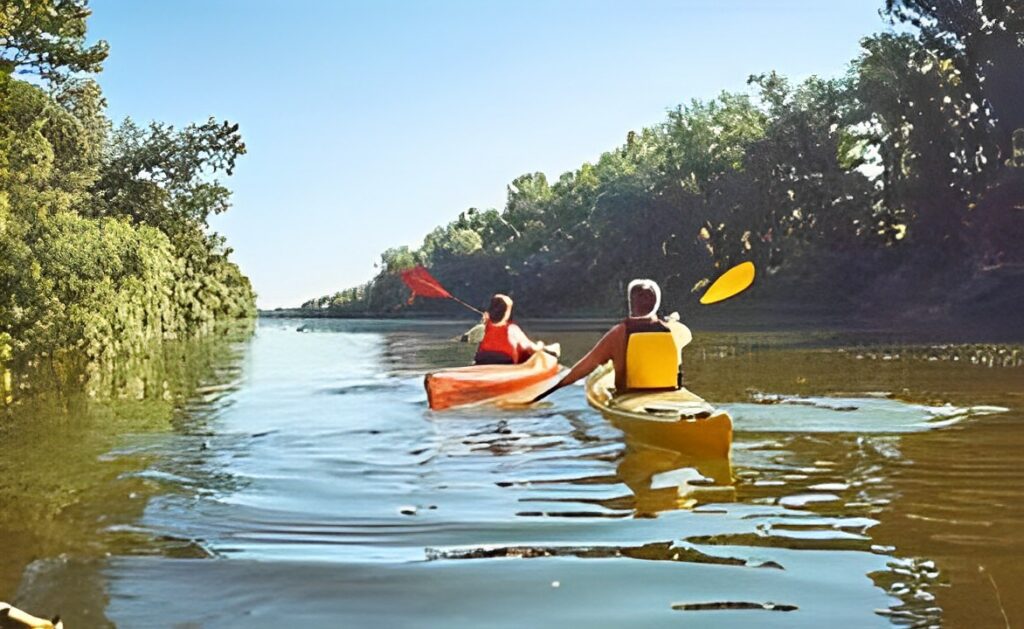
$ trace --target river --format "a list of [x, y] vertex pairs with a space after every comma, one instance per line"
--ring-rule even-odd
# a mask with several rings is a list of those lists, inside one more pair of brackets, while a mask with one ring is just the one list
[[[581, 387], [569, 387], [535, 408], [429, 412], [421, 382], [426, 370], [467, 363], [473, 348], [454, 340], [466, 323], [263, 319], [250, 339], [202, 345], [93, 399], [65, 392], [33, 395], [0, 416], [0, 597], [39, 615], [60, 613], [71, 627], [317, 626], [829, 626], [1024, 626], [1024, 465], [1024, 351], [1016, 345], [952, 345], [875, 333], [787, 332], [698, 332], [685, 357], [687, 386], [734, 414], [735, 436], [731, 460], [702, 461], [631, 440], [586, 405]], [[597, 324], [536, 322], [526, 327], [533, 336], [562, 343], [566, 360], [577, 358], [601, 333]]]

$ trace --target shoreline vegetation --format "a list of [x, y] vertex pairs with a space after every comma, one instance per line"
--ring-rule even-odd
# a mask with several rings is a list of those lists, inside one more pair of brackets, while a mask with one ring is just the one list
[[220, 330], [227, 322], [255, 317], [255, 296], [249, 281], [229, 258], [231, 251], [221, 236], [208, 231], [207, 217], [229, 209], [231, 193], [217, 178], [232, 175], [236, 160], [247, 151], [235, 123], [213, 119], [179, 128], [155, 121], [143, 126], [128, 118], [116, 125], [105, 114], [106, 102], [94, 77], [109, 53], [107, 43], [86, 40], [86, 21], [91, 13], [86, 0], [38, 0], [6, 4], [0, 15], [0, 351], [0, 406], [10, 403], [31, 374], [45, 370], [56, 376], [77, 365], [79, 374], [56, 379], [83, 382], [118, 363], [154, 353], [161, 342], [186, 339]]
[[[731, 93], [670, 108], [663, 123], [628, 133], [625, 143], [551, 182], [543, 173], [527, 173], [510, 182], [504, 209], [469, 209], [427, 235], [419, 248], [396, 247], [382, 253], [376, 276], [365, 284], [313, 299], [288, 312], [317, 317], [455, 317], [460, 307], [437, 299], [407, 303], [408, 293], [396, 274], [417, 264], [425, 265], [455, 295], [473, 304], [485, 304], [494, 290], [514, 296], [520, 317], [619, 317], [625, 283], [635, 277], [650, 277], [663, 285], [667, 311], [679, 309], [707, 322], [720, 316], [742, 325], [771, 324], [775, 329], [816, 319], [846, 325], [901, 329], [927, 328], [1024, 338], [1024, 73], [1024, 13], [1007, 3], [936, 6], [914, 0], [890, 0], [880, 8], [898, 29], [866, 37], [845, 75], [835, 78], [812, 77], [797, 85], [774, 72], [750, 76], [746, 93]], [[747, 259], [760, 269], [755, 287], [734, 304], [695, 309], [696, 296], [724, 270]]]

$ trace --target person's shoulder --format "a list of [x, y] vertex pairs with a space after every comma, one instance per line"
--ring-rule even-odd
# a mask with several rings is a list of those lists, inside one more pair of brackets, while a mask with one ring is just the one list
[[625, 321], [620, 321], [614, 325], [606, 332], [605, 337], [608, 338], [621, 336], [626, 333], [626, 325]]
[[676, 318], [665, 321], [665, 323], [669, 330], [676, 339], [680, 347], [687, 345], [692, 339], [692, 333], [688, 327]]
[[521, 327], [516, 323], [510, 320], [507, 325], [508, 327], [508, 332], [511, 337], [523, 339], [528, 339], [527, 335]]

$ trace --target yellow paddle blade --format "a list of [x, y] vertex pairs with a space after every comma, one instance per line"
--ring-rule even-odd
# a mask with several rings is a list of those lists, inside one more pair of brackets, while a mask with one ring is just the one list
[[708, 289], [700, 299], [700, 303], [705, 305], [719, 302], [734, 296], [749, 287], [753, 282], [755, 275], [755, 267], [752, 262], [747, 261], [733, 267], [720, 276]]

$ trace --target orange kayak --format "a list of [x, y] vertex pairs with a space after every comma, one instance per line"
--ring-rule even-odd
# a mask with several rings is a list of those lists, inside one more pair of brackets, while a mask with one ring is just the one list
[[485, 402], [527, 402], [555, 383], [551, 380], [559, 374], [558, 358], [540, 350], [524, 363], [517, 365], [479, 365], [442, 370], [427, 374], [424, 382], [430, 408], [436, 410]]

